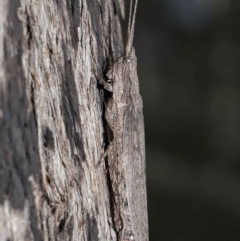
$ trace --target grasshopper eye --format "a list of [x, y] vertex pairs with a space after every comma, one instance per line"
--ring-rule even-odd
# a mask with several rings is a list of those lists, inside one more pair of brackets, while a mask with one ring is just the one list
[[125, 57], [123, 60], [124, 65], [125, 64], [127, 64], [131, 63], [131, 58], [129, 57]]

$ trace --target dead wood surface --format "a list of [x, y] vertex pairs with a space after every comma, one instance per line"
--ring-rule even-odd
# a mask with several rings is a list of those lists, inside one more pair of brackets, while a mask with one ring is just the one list
[[99, 86], [94, 75], [94, 71], [100, 74], [115, 60], [123, 53], [120, 20], [123, 13], [123, 0], [77, 0], [63, 1], [16, 0], [12, 1], [2, 0], [0, 4], [0, 140], [0, 240], [104, 240], [116, 240], [116, 235], [112, 227], [109, 195], [105, 171], [103, 166], [97, 167], [104, 149], [103, 108], [103, 91]]

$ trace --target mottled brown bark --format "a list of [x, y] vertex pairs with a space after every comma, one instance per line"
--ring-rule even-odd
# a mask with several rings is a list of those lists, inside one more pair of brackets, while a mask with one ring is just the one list
[[103, 90], [99, 87], [93, 72], [103, 73], [111, 63], [119, 57], [123, 52], [120, 24], [120, 19], [123, 12], [123, 0], [78, 0], [62, 1], [16, 0], [12, 1], [2, 0], [0, 4], [0, 157], [0, 240], [116, 240], [116, 234], [112, 227], [110, 204], [106, 175], [103, 166], [97, 166], [104, 149], [103, 108]]

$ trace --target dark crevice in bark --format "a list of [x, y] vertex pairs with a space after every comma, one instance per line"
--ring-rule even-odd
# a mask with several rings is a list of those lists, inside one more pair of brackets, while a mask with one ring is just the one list
[[34, 78], [33, 81], [31, 83], [31, 94], [30, 99], [32, 107], [33, 116], [36, 128], [38, 126], [37, 124], [37, 120], [36, 111], [35, 104], [34, 89], [34, 82], [33, 84]]
[[91, 217], [88, 213], [87, 215], [87, 224], [88, 226], [87, 231], [88, 229], [87, 235], [88, 241], [95, 241], [99, 240], [98, 237], [98, 233], [99, 233], [97, 225], [97, 221], [96, 221], [95, 217]]
[[27, 13], [26, 11], [27, 19], [26, 17], [27, 23], [26, 22], [27, 28], [27, 38], [28, 36], [27, 41], [28, 45], [28, 49], [30, 49], [31, 45], [32, 37], [32, 32], [30, 18], [28, 14]]
[[48, 128], [47, 126], [43, 128], [43, 141], [44, 147], [48, 148], [49, 149], [53, 150], [55, 146], [54, 142], [53, 133], [49, 128], [49, 126]]
[[113, 226], [113, 230], [114, 228], [116, 235], [117, 233], [117, 237], [119, 236], [118, 231], [116, 227], [115, 221], [114, 219], [114, 215], [117, 210], [115, 208], [114, 201], [115, 203], [113, 192], [112, 182], [109, 171], [109, 166], [108, 159], [106, 156], [105, 161], [105, 165], [107, 173], [106, 174], [107, 183], [109, 195], [110, 210], [111, 216]]
[[65, 125], [67, 136], [70, 142], [71, 150], [72, 154], [74, 154], [74, 151], [75, 147], [79, 150], [79, 154], [82, 161], [86, 159], [84, 151], [83, 143], [81, 135], [81, 129], [80, 132], [76, 129], [76, 125], [82, 126], [81, 121], [79, 109], [79, 105], [78, 94], [76, 86], [74, 79], [74, 73], [71, 60], [68, 60], [67, 52], [67, 48], [64, 44], [63, 46], [63, 51], [65, 63], [65, 69], [62, 70], [62, 113]]
[[80, 13], [79, 0], [70, 0], [66, 2], [67, 10], [69, 19], [70, 33], [71, 33], [72, 45], [77, 52], [79, 39], [77, 28], [80, 26]]

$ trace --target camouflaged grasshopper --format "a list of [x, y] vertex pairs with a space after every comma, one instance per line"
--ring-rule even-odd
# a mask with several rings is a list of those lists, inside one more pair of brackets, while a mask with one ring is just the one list
[[136, 0], [133, 9], [133, 0], [130, 1], [130, 12], [129, 16], [127, 41], [125, 49], [125, 55], [117, 59], [108, 71], [106, 75], [108, 80], [105, 81], [97, 77], [106, 90], [112, 93], [111, 97], [107, 101], [105, 113], [105, 118], [111, 131], [111, 138], [109, 134], [109, 144], [104, 154], [106, 167], [108, 171], [110, 187], [110, 192], [112, 203], [113, 224], [119, 241], [148, 241], [148, 221], [147, 212], [146, 189], [145, 166], [145, 152], [144, 125], [142, 99], [139, 92], [139, 83], [137, 73], [137, 60], [133, 46], [132, 48], [133, 41], [136, 12], [138, 0]]

